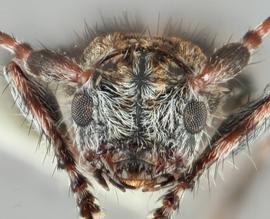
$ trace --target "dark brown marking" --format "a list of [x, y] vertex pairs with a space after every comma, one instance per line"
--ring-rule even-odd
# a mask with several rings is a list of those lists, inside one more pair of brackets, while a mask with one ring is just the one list
[[245, 35], [243, 39], [244, 45], [249, 49], [254, 49], [256, 48], [261, 44], [262, 40], [261, 36], [257, 33], [259, 32], [253, 31], [248, 31]]
[[268, 17], [265, 21], [256, 28], [253, 30], [247, 32], [243, 39], [243, 44], [249, 49], [255, 49], [261, 44], [262, 40], [262, 39], [265, 35], [269, 33], [270, 29], [270, 17]]

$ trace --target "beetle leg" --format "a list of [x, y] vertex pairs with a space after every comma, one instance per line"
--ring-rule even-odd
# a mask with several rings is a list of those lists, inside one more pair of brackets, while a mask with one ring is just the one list
[[90, 183], [88, 181], [79, 171], [76, 166], [76, 160], [79, 155], [70, 138], [65, 124], [59, 124], [62, 117], [57, 102], [51, 92], [34, 78], [24, 73], [21, 69], [15, 62], [11, 62], [5, 70], [5, 77], [11, 84], [11, 91], [14, 98], [23, 115], [27, 118], [33, 118], [33, 122], [37, 129], [43, 132], [48, 140], [52, 144], [57, 161], [58, 168], [66, 171], [70, 179], [70, 186], [75, 196], [81, 217], [85, 219], [92, 219], [96, 213], [100, 213], [100, 208], [96, 203], [96, 199], [89, 190]]

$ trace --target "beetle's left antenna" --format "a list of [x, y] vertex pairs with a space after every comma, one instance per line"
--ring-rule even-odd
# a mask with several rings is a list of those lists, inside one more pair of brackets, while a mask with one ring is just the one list
[[201, 70], [199, 74], [194, 77], [190, 78], [190, 87], [194, 90], [201, 92], [216, 92], [218, 86], [232, 79], [238, 75], [249, 62], [250, 58], [252, 54], [261, 44], [263, 39], [266, 35], [270, 33], [270, 16], [262, 22], [262, 23], [252, 30], [249, 30], [244, 36], [240, 42], [227, 44], [222, 47], [209, 57], [205, 65]]
[[16, 55], [17, 58], [20, 59], [26, 60], [32, 51], [32, 50], [31, 46], [25, 43], [18, 42], [15, 38], [7, 34], [0, 31], [0, 46], [4, 47], [5, 48]]

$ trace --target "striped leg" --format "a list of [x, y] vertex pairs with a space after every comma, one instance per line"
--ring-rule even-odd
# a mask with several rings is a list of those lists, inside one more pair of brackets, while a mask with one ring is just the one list
[[17, 105], [25, 117], [32, 120], [37, 129], [43, 132], [52, 145], [57, 159], [58, 168], [66, 171], [70, 179], [71, 188], [75, 196], [81, 217], [85, 219], [92, 219], [96, 213], [100, 213], [100, 208], [96, 203], [96, 199], [89, 190], [90, 184], [86, 178], [76, 169], [76, 159], [78, 155], [73, 146], [70, 138], [67, 134], [67, 127], [63, 124], [59, 126], [62, 116], [59, 111], [59, 107], [53, 95], [40, 83], [32, 77], [24, 73], [21, 69], [15, 62], [11, 62], [8, 66], [5, 72], [5, 76], [10, 85], [11, 91]]

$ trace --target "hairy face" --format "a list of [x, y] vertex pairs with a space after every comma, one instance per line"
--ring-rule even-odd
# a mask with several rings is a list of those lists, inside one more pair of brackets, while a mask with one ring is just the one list
[[[195, 54], [184, 54], [180, 59], [179, 50], [175, 57], [171, 55], [171, 48], [157, 46], [154, 50], [152, 45], [144, 45], [144, 38], [125, 37], [133, 41], [133, 45], [126, 48], [122, 45], [117, 45], [123, 49], [116, 49], [114, 43], [109, 44], [104, 38], [96, 40], [103, 41], [98, 44], [98, 51], [103, 50], [99, 59], [95, 57], [95, 70], [93, 79], [85, 84], [74, 95], [71, 108], [72, 117], [75, 125], [77, 143], [81, 151], [91, 151], [97, 153], [102, 153], [109, 150], [112, 157], [112, 161], [120, 172], [127, 168], [131, 172], [139, 172], [140, 166], [146, 171], [154, 172], [152, 167], [157, 165], [165, 154], [173, 159], [180, 159], [182, 168], [187, 161], [191, 161], [194, 154], [200, 145], [199, 143], [206, 127], [208, 116], [208, 105], [206, 99], [190, 92], [187, 83], [188, 77], [195, 73], [199, 66], [188, 64], [188, 57]], [[85, 54], [86, 66], [89, 60], [88, 53]], [[93, 53], [90, 58], [97, 55]], [[196, 46], [193, 51], [196, 52]]]
[[[95, 218], [102, 211], [91, 189], [95, 189], [90, 182], [90, 175], [106, 189], [110, 190], [108, 182], [122, 190], [142, 188], [142, 191], [155, 191], [166, 188], [166, 192], [160, 199], [161, 205], [152, 212], [151, 219], [170, 219], [179, 207], [185, 191], [194, 189], [201, 176], [215, 164], [215, 173], [219, 165], [229, 154], [233, 157], [258, 139], [269, 129], [270, 107], [270, 91], [266, 88], [262, 96], [247, 103], [228, 115], [220, 108], [226, 100], [231, 101], [234, 94], [230, 95], [230, 86], [226, 83], [235, 78], [247, 65], [253, 52], [261, 44], [262, 40], [270, 31], [270, 16], [254, 29], [247, 32], [240, 42], [226, 44], [214, 52], [206, 59], [200, 48], [180, 38], [172, 37], [147, 37], [140, 34], [115, 32], [99, 35], [84, 50], [81, 62], [78, 62], [78, 57], [71, 58], [47, 49], [35, 51], [28, 44], [19, 42], [13, 37], [0, 31], [0, 46], [12, 51], [15, 56], [3, 70], [15, 103], [25, 118], [33, 124], [41, 132], [40, 141], [43, 135], [53, 148], [58, 168], [66, 171], [70, 181], [70, 189], [74, 195], [81, 218]], [[71, 104], [60, 107], [58, 103], [60, 99], [51, 91], [55, 84], [57, 90], [59, 84], [63, 86], [67, 98], [72, 97]], [[71, 111], [64, 116], [71, 116], [74, 129], [68, 126], [62, 113], [66, 110]], [[212, 122], [213, 117], [218, 119]]]

